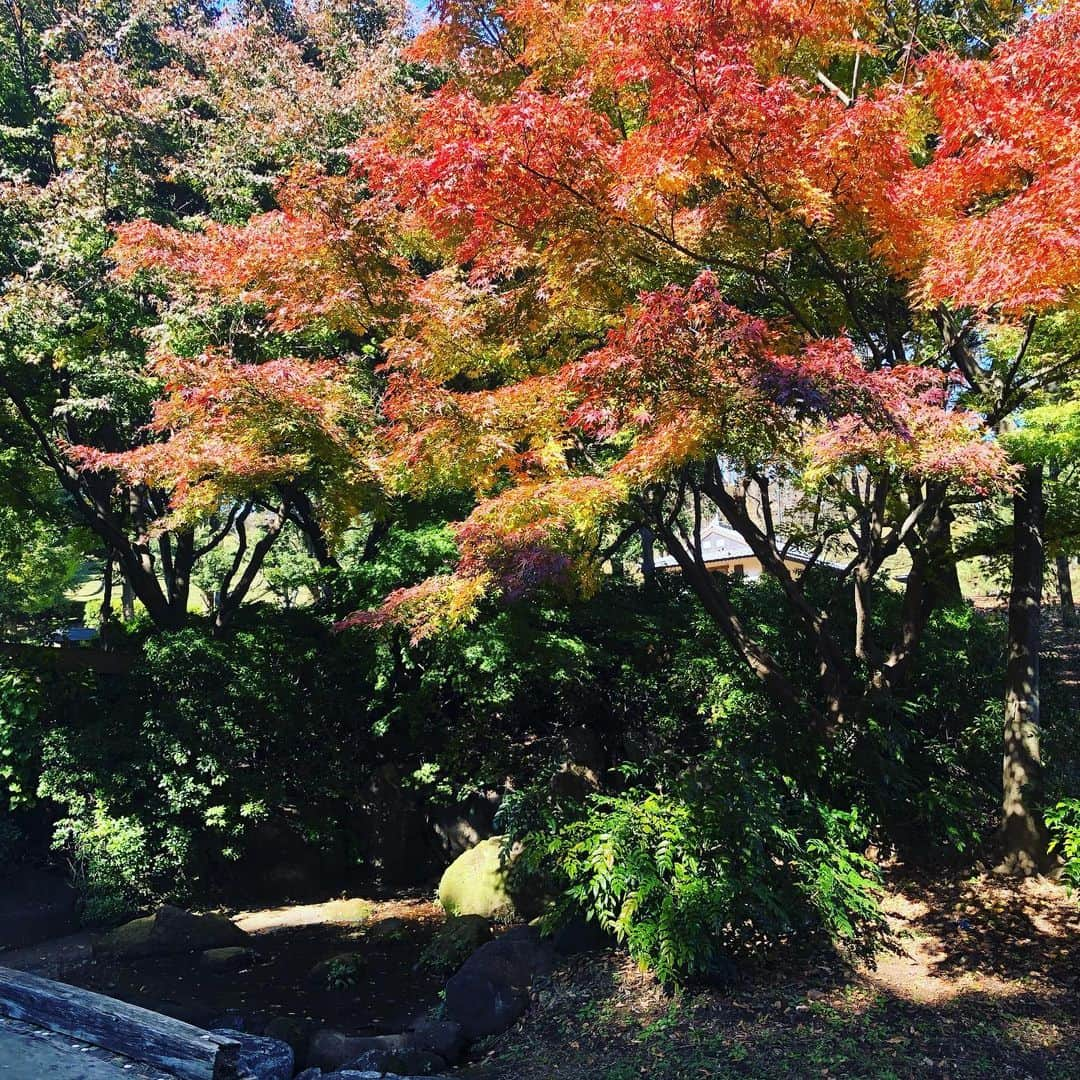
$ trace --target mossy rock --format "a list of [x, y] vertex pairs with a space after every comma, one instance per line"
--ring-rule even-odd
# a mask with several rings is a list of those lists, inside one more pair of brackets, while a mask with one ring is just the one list
[[518, 912], [519, 904], [515, 901], [516, 884], [511, 875], [514, 851], [504, 851], [505, 838], [496, 836], [483, 841], [457, 858], [445, 871], [439, 884], [438, 899], [449, 916], [475, 915], [496, 921], [505, 922], [513, 920]]
[[170, 905], [164, 905], [152, 915], [130, 921], [105, 934], [96, 944], [96, 951], [122, 959], [132, 959], [164, 955], [171, 955], [229, 947], [247, 948], [251, 944], [248, 935], [225, 916], [214, 914], [196, 915]]
[[457, 971], [472, 954], [492, 937], [492, 926], [490, 920], [478, 915], [450, 916], [436, 933], [422, 955], [418, 965], [440, 974], [449, 975]]

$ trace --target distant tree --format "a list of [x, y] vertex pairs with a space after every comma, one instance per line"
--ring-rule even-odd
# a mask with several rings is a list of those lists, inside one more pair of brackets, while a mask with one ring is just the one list
[[304, 543], [302, 535], [294, 529], [290, 529], [286, 536], [270, 551], [264, 568], [263, 577], [267, 590], [288, 610], [298, 604], [305, 592], [310, 600], [319, 598], [320, 592], [320, 567]]

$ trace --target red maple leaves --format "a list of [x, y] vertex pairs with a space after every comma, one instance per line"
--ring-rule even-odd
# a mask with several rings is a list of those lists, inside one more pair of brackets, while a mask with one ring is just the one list
[[[1072, 303], [1080, 272], [1080, 4], [1064, 3], [984, 58], [934, 54], [866, 87], [838, 88], [824, 70], [874, 49], [870, 5], [842, 0], [807, 5], [789, 0], [521, 0], [498, 7], [447, 0], [413, 52], [447, 65], [448, 83], [353, 148], [354, 174], [346, 179], [302, 172], [282, 191], [282, 209], [239, 228], [212, 226], [199, 236], [128, 226], [117, 246], [123, 271], [164, 266], [197, 291], [259, 305], [282, 330], [319, 320], [336, 329], [386, 331], [388, 389], [381, 403], [378, 472], [386, 487], [423, 494], [444, 487], [472, 489], [481, 502], [459, 532], [459, 574], [392, 597], [376, 621], [402, 617], [419, 631], [471, 611], [487, 590], [517, 594], [540, 583], [588, 579], [603, 536], [643, 491], [695, 463], [722, 457], [749, 470], [784, 470], [814, 484], [847, 468], [986, 491], [1010, 482], [1004, 453], [957, 401], [965, 390], [910, 328], [925, 312], [966, 307], [973, 322]], [[750, 299], [752, 316], [732, 303], [736, 294]], [[423, 257], [404, 259], [402, 237]], [[906, 303], [900, 329], [886, 323]]]

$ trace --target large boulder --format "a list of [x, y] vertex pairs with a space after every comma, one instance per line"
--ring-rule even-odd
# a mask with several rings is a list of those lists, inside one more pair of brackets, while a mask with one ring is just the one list
[[415, 1024], [407, 1034], [408, 1043], [417, 1049], [429, 1051], [436, 1054], [450, 1064], [456, 1064], [465, 1049], [466, 1040], [460, 1024], [449, 1020], [422, 1019]]
[[291, 1080], [294, 1072], [294, 1052], [288, 1044], [279, 1040], [262, 1036], [256, 1036], [230, 1029], [216, 1029], [215, 1034], [226, 1036], [240, 1043], [238, 1066], [239, 1075], [247, 1080]]
[[513, 861], [513, 853], [504, 850], [505, 842], [503, 837], [495, 836], [483, 841], [461, 855], [446, 869], [440, 881], [438, 895], [440, 903], [449, 916], [474, 915], [498, 921], [508, 921], [514, 917], [516, 906], [511, 890], [510, 872]]
[[551, 950], [530, 927], [521, 927], [509, 932], [479, 948], [447, 983], [445, 993], [445, 1013], [447, 1018], [459, 1024], [465, 1037], [472, 1040], [499, 1033], [510, 1027], [524, 1011], [529, 1001], [529, 989], [535, 976], [549, 972], [551, 967]]
[[197, 915], [171, 905], [164, 905], [152, 915], [133, 920], [118, 927], [103, 936], [95, 945], [96, 951], [122, 959], [135, 959], [154, 956], [170, 955], [232, 947], [250, 947], [250, 937], [225, 916], [213, 914]]

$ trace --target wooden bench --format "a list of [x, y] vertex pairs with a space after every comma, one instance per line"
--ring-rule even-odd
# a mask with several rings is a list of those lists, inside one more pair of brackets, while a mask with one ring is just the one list
[[35, 1025], [159, 1068], [182, 1080], [238, 1080], [240, 1044], [235, 1040], [208, 1032], [187, 1023], [87, 990], [0, 966], [0, 1014]]

